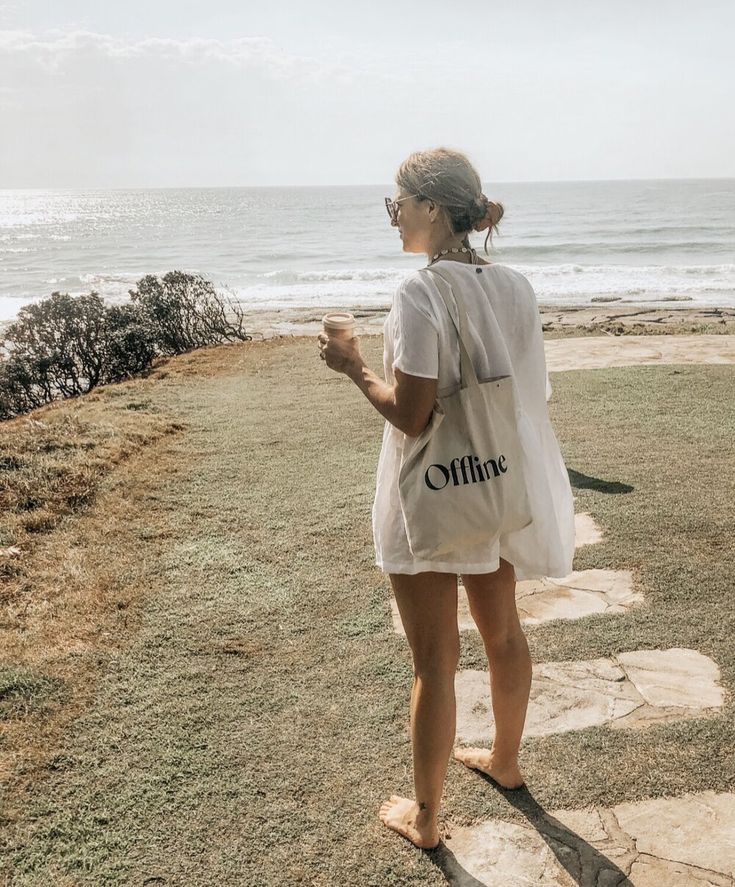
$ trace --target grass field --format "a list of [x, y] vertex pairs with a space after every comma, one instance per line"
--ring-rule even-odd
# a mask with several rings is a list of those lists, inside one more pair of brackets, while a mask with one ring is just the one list
[[[0, 426], [0, 548], [19, 547], [20, 554], [6, 555], [0, 629], [0, 743], [2, 883], [16, 885], [375, 885], [445, 884], [431, 859], [379, 823], [377, 809], [389, 794], [412, 794], [408, 712], [412, 670], [406, 639], [392, 633], [388, 579], [374, 566], [370, 514], [383, 420], [348, 378], [334, 374], [319, 359], [313, 338], [211, 348], [170, 360], [151, 376], [35, 412], [43, 427], [20, 419]], [[545, 810], [735, 788], [734, 497], [735, 388], [731, 366], [645, 366], [553, 374], [551, 412], [581, 512], [589, 511], [605, 532], [605, 542], [579, 550], [574, 568], [631, 569], [647, 604], [626, 614], [547, 623], [526, 630], [533, 661], [589, 659], [641, 648], [692, 647], [719, 664], [728, 704], [718, 716], [627, 732], [599, 728], [524, 740], [519, 759], [533, 800]], [[526, 815], [456, 761], [450, 761], [441, 818], [464, 824], [491, 817], [525, 822]], [[463, 634], [461, 668], [485, 667], [481, 640]], [[383, 340], [366, 336], [361, 345], [369, 364], [380, 373]]]

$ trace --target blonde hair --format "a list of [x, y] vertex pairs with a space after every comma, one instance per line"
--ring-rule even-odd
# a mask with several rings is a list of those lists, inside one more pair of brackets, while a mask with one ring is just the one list
[[466, 234], [462, 242], [469, 247], [469, 231], [489, 229], [483, 246], [487, 254], [488, 239], [492, 242], [492, 233], [498, 229], [498, 225], [504, 213], [504, 205], [490, 201], [482, 192], [482, 185], [479, 175], [465, 154], [448, 148], [441, 147], [433, 149], [414, 152], [402, 162], [395, 177], [396, 185], [406, 193], [433, 201], [443, 208], [453, 234]]

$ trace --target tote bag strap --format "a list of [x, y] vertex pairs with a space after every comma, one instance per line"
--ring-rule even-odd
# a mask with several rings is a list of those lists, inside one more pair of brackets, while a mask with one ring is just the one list
[[[435, 278], [439, 278], [445, 286], [449, 294], [454, 297], [458, 310], [458, 322], [454, 320], [447, 295], [443, 287], [437, 281], [437, 288], [443, 300], [448, 313], [458, 334], [460, 347], [460, 387], [468, 387], [464, 383], [467, 379], [470, 386], [479, 384], [466, 343], [465, 337], [468, 326], [468, 322], [464, 299], [459, 289], [453, 287], [450, 281], [436, 269], [427, 267], [422, 269], [431, 273]], [[520, 403], [520, 397], [515, 376], [512, 370], [512, 364], [505, 340], [495, 317], [491, 314], [491, 322], [497, 330], [496, 343], [496, 352], [500, 351], [505, 359], [516, 396]]]
[[[467, 314], [463, 298], [459, 292], [455, 292], [451, 285], [450, 281], [435, 269], [428, 267], [422, 270], [429, 272], [436, 280], [436, 285], [444, 303], [447, 311], [458, 335], [460, 350], [460, 387], [477, 386], [479, 382], [467, 347], [465, 338], [468, 327]], [[454, 320], [449, 299], [453, 296], [457, 307], [458, 320]]]

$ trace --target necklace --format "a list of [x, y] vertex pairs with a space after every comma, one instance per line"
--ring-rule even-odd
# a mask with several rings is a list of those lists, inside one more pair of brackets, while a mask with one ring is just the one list
[[460, 247], [458, 248], [453, 248], [442, 250], [432, 257], [429, 264], [431, 264], [442, 256], [451, 253], [471, 253], [471, 264], [476, 264], [476, 251], [472, 248]]

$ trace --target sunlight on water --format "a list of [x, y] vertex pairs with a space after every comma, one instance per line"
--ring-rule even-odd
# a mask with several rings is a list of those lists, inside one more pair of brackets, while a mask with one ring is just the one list
[[[124, 301], [140, 276], [176, 269], [201, 273], [238, 296], [250, 309], [331, 305], [389, 307], [396, 285], [409, 270], [425, 265], [425, 257], [402, 253], [396, 229], [390, 227], [382, 198], [394, 190], [390, 185], [365, 187], [0, 191], [0, 321], [12, 318], [23, 303], [58, 291], [74, 293], [96, 291], [110, 301]], [[654, 181], [487, 184], [487, 195], [505, 204], [505, 215], [490, 258], [527, 274], [542, 304], [583, 305], [601, 297], [636, 303], [735, 306], [735, 180]], [[473, 242], [480, 248], [484, 238], [477, 233]]]

